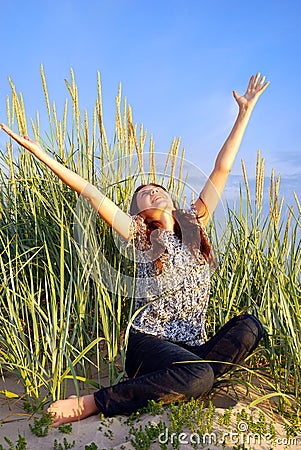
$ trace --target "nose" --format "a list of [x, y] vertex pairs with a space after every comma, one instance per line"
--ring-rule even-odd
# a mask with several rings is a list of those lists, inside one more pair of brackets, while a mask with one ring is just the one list
[[151, 190], [151, 193], [152, 195], [158, 192], [158, 188], [157, 187], [153, 187]]

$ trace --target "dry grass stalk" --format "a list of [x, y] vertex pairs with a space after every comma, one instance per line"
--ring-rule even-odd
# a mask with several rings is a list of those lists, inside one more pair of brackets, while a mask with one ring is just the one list
[[149, 146], [150, 152], [150, 167], [151, 181], [155, 183], [156, 183], [157, 179], [156, 174], [156, 165], [154, 147], [154, 143], [152, 135], [150, 135], [150, 148]]
[[263, 191], [264, 187], [264, 158], [260, 158], [260, 151], [259, 149], [257, 154], [256, 171], [256, 188], [255, 199], [255, 203], [258, 209], [261, 210], [262, 208]]
[[48, 92], [46, 80], [44, 70], [42, 64], [40, 67], [40, 71], [42, 82], [43, 89], [46, 103], [47, 110], [48, 116], [48, 120], [50, 125], [52, 124], [52, 120], [50, 104]]
[[80, 132], [80, 128], [79, 124], [80, 120], [79, 103], [78, 96], [78, 88], [75, 82], [75, 78], [73, 69], [70, 70], [71, 78], [71, 89], [70, 91], [73, 102], [74, 111], [75, 119], [76, 134], [79, 141]]
[[273, 218], [274, 202], [274, 170], [273, 168], [271, 172], [270, 183], [270, 191], [269, 196], [270, 202], [269, 204], [270, 216], [271, 220]]
[[10, 101], [8, 95], [6, 98], [6, 107], [7, 121], [9, 126], [12, 127], [12, 122], [11, 124], [12, 119], [10, 107]]
[[301, 206], [296, 192], [294, 192], [294, 196], [297, 206], [299, 213], [300, 217], [301, 215]]
[[100, 133], [100, 140], [101, 146], [104, 151], [107, 158], [109, 158], [109, 147], [103, 120], [103, 107], [102, 94], [101, 83], [100, 74], [98, 71], [97, 78], [97, 96], [96, 105], [98, 122]]
[[20, 93], [20, 109], [22, 120], [23, 131], [24, 135], [28, 135], [26, 123], [26, 119], [25, 108], [24, 101], [22, 93]]
[[284, 247], [287, 244], [290, 230], [291, 221], [293, 213], [293, 208], [292, 206], [289, 210], [289, 213], [286, 224], [285, 231], [283, 239], [284, 243]]
[[12, 93], [12, 104], [14, 105], [14, 109], [17, 121], [18, 129], [20, 134], [25, 135], [27, 135], [26, 120], [24, 114], [24, 110], [22, 110], [22, 107], [19, 100], [14, 86], [11, 79], [9, 77], [9, 82], [11, 87]]
[[249, 185], [246, 169], [245, 164], [243, 158], [241, 161], [242, 169], [244, 180], [246, 191], [248, 204], [250, 207], [250, 211], [252, 215], [252, 210], [251, 197]]

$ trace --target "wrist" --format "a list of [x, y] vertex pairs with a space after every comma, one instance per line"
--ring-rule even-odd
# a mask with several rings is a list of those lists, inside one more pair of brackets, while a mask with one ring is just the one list
[[254, 106], [241, 105], [240, 107], [239, 105], [238, 117], [240, 118], [244, 118], [249, 119], [250, 115], [251, 116]]

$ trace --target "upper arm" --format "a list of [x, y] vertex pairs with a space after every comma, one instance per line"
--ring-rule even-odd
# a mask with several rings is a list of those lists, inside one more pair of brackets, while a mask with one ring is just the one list
[[89, 194], [87, 191], [84, 195], [87, 199], [91, 205], [106, 222], [120, 235], [127, 241], [131, 238], [131, 217], [126, 213], [121, 210], [114, 202], [104, 195], [96, 188], [90, 184]]
[[131, 238], [131, 225], [132, 221], [129, 215], [121, 210], [116, 204], [106, 197], [98, 209], [98, 213], [115, 231], [127, 241]]
[[225, 186], [228, 176], [229, 172], [230, 171], [218, 168], [214, 168], [213, 172], [212, 172], [204, 186], [198, 198], [194, 204], [194, 206], [204, 225], [208, 225], [207, 224], [210, 218], [217, 206], [219, 202]]

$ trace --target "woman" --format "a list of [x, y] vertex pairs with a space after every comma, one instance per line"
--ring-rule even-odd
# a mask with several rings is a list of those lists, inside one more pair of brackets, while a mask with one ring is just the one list
[[256, 318], [247, 314], [232, 318], [213, 338], [206, 342], [204, 323], [209, 294], [209, 267], [212, 257], [204, 228], [218, 203], [253, 109], [258, 99], [270, 83], [258, 74], [251, 77], [246, 93], [242, 96], [232, 91], [239, 108], [237, 118], [231, 131], [217, 157], [214, 168], [199, 197], [188, 211], [177, 211], [168, 192], [161, 186], [153, 184], [140, 186], [134, 194], [129, 215], [122, 211], [96, 188], [81, 177], [68, 169], [45, 153], [39, 145], [28, 138], [19, 136], [2, 123], [0, 128], [43, 162], [68, 186], [85, 197], [104, 220], [129, 244], [133, 239], [137, 252], [138, 285], [135, 292], [137, 313], [132, 323], [127, 352], [126, 369], [129, 379], [114, 386], [102, 389], [93, 394], [80, 397], [72, 396], [65, 400], [59, 400], [50, 405], [48, 412], [52, 414], [54, 427], [99, 413], [109, 416], [130, 413], [147, 404], [148, 400], [168, 402], [198, 397], [211, 389], [215, 379], [230, 369], [231, 365], [241, 363], [256, 347], [263, 334], [262, 326]]

